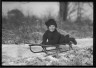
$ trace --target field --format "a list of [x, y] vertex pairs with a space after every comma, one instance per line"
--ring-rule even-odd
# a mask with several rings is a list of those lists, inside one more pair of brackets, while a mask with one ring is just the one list
[[[58, 58], [53, 57], [53, 55], [45, 56], [47, 54], [43, 53], [32, 53], [30, 50], [28, 45], [30, 44], [17, 44], [19, 45], [13, 44], [2, 44], [2, 65], [5, 66], [16, 66], [21, 65], [19, 66], [26, 65], [24, 66], [28, 65], [35, 66], [33, 65], [37, 66], [37, 65], [41, 66], [39, 65], [44, 66], [42, 65], [51, 66], [49, 65], [54, 66], [52, 65], [57, 66], [63, 66], [61, 65], [66, 66], [92, 66], [93, 64], [93, 38], [87, 38], [83, 39], [76, 39], [78, 44], [77, 45], [73, 45], [74, 50], [69, 51], [65, 52], [59, 54]], [[68, 49], [68, 48], [67, 44], [66, 46], [60, 46], [64, 49], [62, 50], [67, 49]], [[42, 51], [41, 47], [35, 47], [34, 49], [40, 50], [41, 49]]]

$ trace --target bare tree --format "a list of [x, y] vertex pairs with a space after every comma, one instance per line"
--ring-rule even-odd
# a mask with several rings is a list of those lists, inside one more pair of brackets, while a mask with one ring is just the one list
[[[83, 16], [84, 12], [81, 12], [86, 10], [83, 7], [85, 3], [84, 2], [74, 2], [72, 3], [73, 7], [71, 8], [71, 6], [70, 7], [68, 7], [68, 15], [69, 19], [71, 14], [73, 14], [75, 12], [76, 13], [77, 12], [77, 14], [75, 14], [75, 16], [77, 15], [77, 17], [76, 16], [78, 22], [81, 22], [82, 16]], [[71, 11], [69, 11], [70, 9], [71, 8]], [[74, 15], [73, 16], [74, 16]]]
[[60, 16], [65, 22], [67, 20], [68, 8], [68, 6], [69, 2], [60, 2]]
[[83, 6], [82, 2], [78, 2], [76, 3], [77, 7], [77, 21], [80, 22], [81, 22], [82, 12], [80, 12], [84, 9], [82, 8]]

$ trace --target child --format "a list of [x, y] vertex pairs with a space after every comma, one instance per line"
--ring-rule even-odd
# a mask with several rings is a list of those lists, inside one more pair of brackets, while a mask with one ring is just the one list
[[50, 19], [46, 22], [45, 23], [46, 27], [47, 25], [48, 30], [44, 33], [43, 38], [43, 40], [42, 44], [49, 45], [59, 44], [60, 36], [61, 36], [59, 32], [58, 32], [56, 28], [57, 28], [57, 25], [55, 20], [54, 19]]
[[[61, 44], [67, 41], [68, 43], [69, 39], [70, 38], [65, 38], [63, 34], [62, 36], [57, 30], [57, 25], [55, 20], [54, 19], [50, 19], [46, 22], [45, 23], [46, 27], [47, 25], [48, 30], [44, 33], [43, 37], [43, 41], [42, 44], [46, 45], [50, 45]], [[60, 46], [56, 45], [57, 52], [59, 48], [58, 47]], [[42, 48], [46, 51], [44, 52], [47, 53], [46, 50], [46, 48], [44, 47]], [[66, 36], [68, 36], [67, 34]], [[72, 48], [72, 47], [71, 46], [71, 48]]]
[[[61, 36], [59, 32], [58, 32], [56, 28], [57, 28], [57, 25], [55, 20], [54, 19], [50, 19], [46, 22], [45, 23], [46, 27], [47, 25], [48, 30], [44, 33], [43, 37], [43, 41], [42, 44], [47, 45], [52, 45], [59, 44], [60, 36]], [[43, 47], [45, 51], [46, 48]], [[55, 47], [58, 48], [58, 46]], [[46, 51], [46, 53], [47, 53], [47, 52]]]

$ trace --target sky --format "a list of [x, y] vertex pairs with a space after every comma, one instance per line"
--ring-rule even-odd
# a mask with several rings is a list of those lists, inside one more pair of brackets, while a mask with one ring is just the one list
[[[44, 16], [48, 16], [48, 14], [52, 14], [50, 15], [53, 16], [55, 18], [57, 18], [59, 14], [60, 5], [59, 2], [2, 2], [2, 12], [4, 16], [7, 16], [7, 12], [14, 9], [20, 9], [18, 10], [22, 11], [22, 13], [26, 16], [30, 15], [30, 16], [34, 15], [40, 18], [44, 18]], [[83, 16], [86, 18], [89, 17], [92, 21], [93, 19], [93, 11], [92, 6], [91, 8], [88, 4], [84, 4], [82, 7], [84, 8], [84, 12]], [[77, 15], [77, 11], [74, 12], [67, 17], [70, 17], [71, 19], [72, 20], [76, 19]], [[70, 8], [68, 13], [73, 9], [74, 5], [73, 4], [75, 2], [72, 2], [72, 3], [71, 2], [69, 6]]]
[[14, 9], [18, 9], [23, 12], [23, 13], [26, 17], [28, 14], [31, 15], [35, 15], [39, 17], [43, 17], [43, 15], [48, 15], [48, 13], [52, 13], [50, 14], [55, 17], [58, 16], [59, 8], [59, 3], [57, 2], [2, 2], [2, 11], [4, 16], [7, 16], [7, 12]]

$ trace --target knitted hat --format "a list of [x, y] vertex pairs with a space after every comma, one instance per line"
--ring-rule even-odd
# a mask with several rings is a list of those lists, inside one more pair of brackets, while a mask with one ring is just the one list
[[57, 26], [56, 21], [53, 19], [49, 19], [46, 23], [45, 21], [45, 25], [48, 27], [51, 25], [55, 25], [56, 28]]

